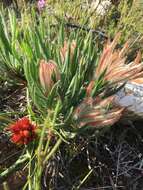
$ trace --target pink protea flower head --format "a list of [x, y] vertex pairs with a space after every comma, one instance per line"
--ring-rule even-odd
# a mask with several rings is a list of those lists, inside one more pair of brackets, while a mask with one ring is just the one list
[[[68, 51], [68, 45], [67, 41], [64, 41], [64, 45], [63, 46], [60, 50], [60, 53], [62, 62], [64, 62], [66, 55]], [[75, 41], [73, 39], [72, 42], [70, 44], [70, 56], [71, 60], [72, 60], [74, 53], [74, 51], [77, 45]]]
[[117, 33], [117, 34], [112, 42], [108, 41], [108, 42], [104, 48], [103, 52], [101, 55], [95, 74], [95, 78], [99, 78], [99, 77], [105, 70], [104, 81], [108, 81], [110, 84], [114, 84], [123, 83], [130, 80], [139, 78], [139, 77], [143, 75], [143, 64], [139, 61], [141, 61], [141, 54], [139, 51], [136, 58], [135, 59], [135, 60], [128, 64], [125, 63], [126, 59], [126, 53], [129, 48], [129, 42], [127, 41], [121, 50], [115, 48], [119, 40], [121, 34], [119, 33]]
[[45, 7], [46, 3], [46, 1], [44, 0], [38, 0], [38, 1], [37, 5], [39, 10], [43, 9]]
[[11, 136], [11, 141], [16, 144], [21, 145], [26, 144], [24, 145], [28, 144], [36, 138], [36, 126], [32, 124], [28, 118], [26, 117], [22, 117], [24, 118], [20, 119], [13, 124], [9, 126], [8, 130], [11, 131], [12, 135]]
[[47, 63], [45, 60], [41, 60], [40, 62], [39, 71], [39, 76], [40, 82], [46, 93], [46, 95], [49, 93], [53, 86], [56, 81], [60, 80], [60, 74], [56, 63], [52, 60], [49, 60]]
[[119, 107], [114, 105], [114, 107], [112, 107], [108, 106], [112, 104], [115, 97], [113, 96], [111, 97], [109, 97], [102, 100], [100, 97], [94, 98], [94, 99], [90, 97], [84, 99], [82, 103], [76, 108], [74, 114], [74, 118], [77, 122], [77, 126], [79, 127], [88, 126], [97, 128], [100, 127], [104, 127], [110, 125], [112, 125], [119, 120], [122, 115], [124, 108]]

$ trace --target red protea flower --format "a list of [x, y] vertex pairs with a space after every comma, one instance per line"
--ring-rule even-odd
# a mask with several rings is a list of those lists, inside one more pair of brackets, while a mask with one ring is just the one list
[[12, 134], [11, 139], [12, 142], [19, 145], [27, 144], [34, 140], [36, 136], [36, 126], [32, 124], [28, 118], [26, 117], [22, 117], [24, 118], [20, 119], [15, 123], [9, 126], [9, 130], [10, 130]]

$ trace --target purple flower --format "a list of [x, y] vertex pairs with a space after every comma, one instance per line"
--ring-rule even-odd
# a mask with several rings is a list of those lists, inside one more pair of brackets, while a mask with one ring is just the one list
[[38, 9], [40, 10], [44, 8], [46, 3], [45, 0], [38, 0]]

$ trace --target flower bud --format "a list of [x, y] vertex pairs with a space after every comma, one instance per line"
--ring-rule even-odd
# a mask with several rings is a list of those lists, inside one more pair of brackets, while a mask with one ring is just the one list
[[60, 74], [56, 64], [54, 61], [50, 60], [47, 63], [45, 60], [41, 60], [40, 63], [39, 72], [39, 76], [40, 82], [46, 93], [46, 94], [49, 93], [53, 86], [55, 82], [58, 82], [56, 81], [60, 80]]
[[[68, 51], [68, 44], [65, 40], [64, 45], [61, 49], [60, 52], [62, 62], [64, 62], [66, 55]], [[70, 56], [71, 60], [72, 60], [74, 53], [74, 51], [76, 47], [76, 42], [73, 40], [70, 45]]]

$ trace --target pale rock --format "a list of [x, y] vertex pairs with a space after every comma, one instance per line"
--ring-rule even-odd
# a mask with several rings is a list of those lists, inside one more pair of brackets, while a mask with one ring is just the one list
[[92, 0], [91, 7], [94, 11], [95, 10], [98, 15], [104, 16], [106, 13], [106, 12], [109, 8], [111, 4], [111, 1], [109, 0], [94, 0], [93, 2]]
[[137, 84], [129, 82], [128, 82], [123, 89], [122, 89], [118, 92], [117, 92], [115, 100], [115, 103], [121, 106], [126, 108], [128, 110], [132, 112], [136, 115], [141, 116], [143, 117], [143, 84]]

